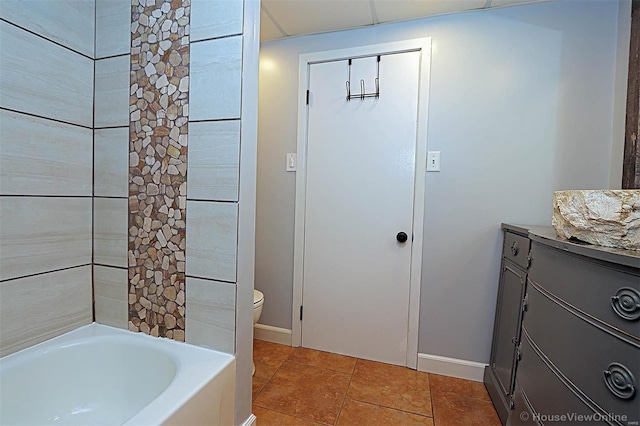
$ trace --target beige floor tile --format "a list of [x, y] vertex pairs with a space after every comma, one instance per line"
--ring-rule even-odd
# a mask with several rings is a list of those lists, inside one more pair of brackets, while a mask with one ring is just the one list
[[354, 372], [359, 372], [368, 375], [374, 374], [386, 377], [393, 377], [409, 379], [413, 379], [416, 377], [427, 377], [428, 381], [428, 373], [421, 372], [401, 366], [394, 365], [378, 362], [360, 359], [358, 359]]
[[274, 411], [253, 405], [253, 413], [257, 418], [257, 424], [260, 426], [316, 426], [320, 424]]
[[352, 373], [356, 364], [357, 359], [352, 357], [299, 347], [294, 349], [289, 358], [289, 360], [304, 364], [320, 367], [347, 373]]
[[426, 416], [432, 416], [432, 410], [430, 397], [429, 378], [428, 374], [401, 367], [374, 362], [358, 360], [349, 388], [347, 397], [356, 400]]
[[289, 356], [294, 348], [287, 346], [258, 340], [254, 340], [253, 350], [254, 352], [253, 356], [256, 369], [254, 377], [256, 376], [268, 379], [272, 377], [277, 370]]
[[255, 399], [264, 387], [268, 381], [268, 379], [254, 375], [252, 379], [252, 400], [256, 400]]
[[432, 394], [435, 426], [467, 426], [471, 425], [478, 426], [500, 426], [501, 423], [491, 402], [460, 396], [453, 394]]
[[279, 425], [296, 425], [305, 426], [321, 424], [348, 426], [394, 426], [398, 425], [457, 426], [499, 426], [500, 422], [483, 384], [461, 379], [415, 371], [404, 367], [370, 361], [304, 348], [297, 348], [256, 340], [254, 344], [254, 358], [256, 370], [253, 380], [254, 413], [260, 426]]
[[439, 375], [429, 374], [431, 394], [450, 394], [489, 401], [491, 400], [483, 383]]
[[267, 384], [253, 403], [258, 406], [313, 421], [329, 424], [334, 424], [338, 416], [348, 388], [350, 378], [349, 374], [302, 364], [290, 361], [286, 361]]
[[434, 426], [433, 419], [428, 417], [388, 408], [349, 399], [346, 399], [338, 420], [337, 425], [342, 426], [415, 426]]

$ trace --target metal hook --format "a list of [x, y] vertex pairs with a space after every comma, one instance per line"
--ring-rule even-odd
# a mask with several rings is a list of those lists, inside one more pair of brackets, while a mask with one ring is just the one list
[[[380, 70], [380, 57], [378, 54], [377, 59], [377, 77], [374, 79], [376, 91], [371, 93], [366, 93], [365, 84], [365, 80], [363, 79], [360, 80], [360, 95], [353, 95], [353, 97], [358, 96], [362, 100], [371, 97], [375, 97], [377, 100], [380, 96], [379, 80]], [[351, 69], [352, 61], [350, 58], [348, 61], [348, 79], [345, 83], [347, 93], [346, 98], [347, 101], [351, 101], [352, 97], [350, 84], [351, 80]]]

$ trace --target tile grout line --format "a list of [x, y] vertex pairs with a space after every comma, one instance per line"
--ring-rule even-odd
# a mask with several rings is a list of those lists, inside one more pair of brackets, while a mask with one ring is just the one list
[[1, 279], [0, 284], [21, 279], [28, 278], [60, 272], [93, 265], [91, 263], [84, 263], [86, 264], [81, 264], [50, 270], [23, 275], [9, 278]]
[[[54, 40], [33, 30], [27, 28], [6, 19], [0, 17], [0, 21], [12, 26], [16, 28], [32, 35], [40, 39], [53, 44], [57, 46], [79, 55], [86, 59], [96, 60], [90, 56], [64, 44], [64, 43]], [[94, 45], [95, 43], [95, 36], [94, 38]], [[95, 51], [94, 54], [95, 57]]]
[[[282, 366], [289, 358], [295, 349], [294, 347], [291, 352], [283, 362], [281, 363], [264, 385], [258, 394], [255, 398], [256, 400], [258, 397], [271, 381], [275, 376]], [[252, 405], [254, 404], [254, 400], [252, 397]], [[261, 407], [267, 409], [269, 408], [263, 407]], [[281, 413], [284, 414], [288, 414], [286, 413]], [[278, 410], [274, 410], [272, 411], [276, 411]]]
[[[284, 364], [284, 363], [288, 361], [297, 364], [305, 366], [317, 368], [335, 373], [349, 374], [349, 383], [347, 386], [347, 392], [351, 383], [352, 378], [355, 370], [355, 365], [351, 373], [347, 373], [343, 371], [331, 369], [332, 368], [322, 367], [302, 362], [300, 362], [290, 359], [294, 352], [295, 348], [289, 355], [282, 363], [271, 378], [268, 381], [261, 390], [256, 397], [257, 398], [262, 392]], [[310, 420], [306, 418], [279, 411], [275, 409], [271, 408], [261, 407], [263, 408], [300, 419], [306, 421], [310, 421], [319, 424], [324, 424], [326, 423], [317, 422], [314, 420]], [[333, 424], [334, 426], [336, 425], [347, 397], [347, 393], [345, 393], [345, 395], [342, 400], [342, 403], [335, 420]], [[356, 357], [356, 364], [359, 359]], [[318, 352], [324, 352], [323, 350]], [[331, 353], [330, 351], [325, 353]]]
[[[267, 379], [264, 385], [256, 395], [257, 399], [287, 361], [300, 365], [317, 368], [327, 372], [336, 373], [349, 374], [350, 378], [346, 393], [342, 399], [340, 408], [332, 425], [337, 425], [343, 411], [347, 399], [374, 407], [403, 413], [409, 415], [415, 415], [427, 419], [431, 419], [432, 425], [438, 426], [443, 419], [436, 423], [435, 411], [433, 401], [434, 391], [435, 393], [433, 377], [439, 375], [423, 372], [427, 374], [428, 382], [429, 401], [431, 408], [431, 414], [429, 415], [395, 407], [348, 397], [349, 390], [353, 381], [353, 377], [358, 364], [367, 360], [354, 357], [357, 360], [351, 372], [347, 372], [344, 370], [335, 370], [330, 368], [309, 363], [306, 358], [299, 360], [293, 359], [296, 347], [293, 349], [283, 361], [282, 361], [271, 377]], [[450, 395], [457, 398], [461, 398], [491, 405], [491, 402], [485, 398], [479, 397], [475, 394], [469, 395], [465, 392], [445, 391], [436, 392], [440, 395]], [[301, 421], [323, 424], [313, 420], [283, 411], [279, 409], [255, 404], [258, 407], [270, 411], [298, 419]], [[414, 375], [421, 375], [424, 373], [413, 370]], [[329, 354], [334, 353], [323, 351], [317, 351]], [[460, 380], [455, 378], [450, 378], [454, 380]]]
[[16, 114], [26, 115], [27, 116], [44, 120], [52, 121], [58, 123], [81, 128], [88, 130], [94, 130], [94, 128], [92, 127], [77, 123], [75, 123], [55, 118], [51, 117], [44, 116], [33, 113], [28, 112], [5, 107], [0, 107], [0, 111], [5, 111], [10, 112]]
[[[453, 395], [460, 398], [465, 398], [483, 402], [491, 403], [491, 400], [489, 399], [458, 393], [451, 391], [447, 392], [438, 392], [439, 394], [444, 395]], [[432, 376], [440, 376], [445, 377], [448, 379], [455, 379], [459, 380], [468, 381], [467, 379], [463, 379], [451, 376], [445, 376], [440, 374], [430, 373], [426, 373], [429, 374], [429, 383], [430, 395], [433, 395], [433, 392], [431, 388], [431, 380]], [[471, 381], [473, 383], [484, 384], [481, 382], [477, 382]], [[486, 392], [486, 387], [485, 390]]]
[[436, 426], [435, 411], [434, 405], [433, 402], [433, 393], [431, 375], [430, 373], [426, 373], [428, 374], [429, 382], [429, 401], [431, 406], [432, 416], [434, 426]]
[[94, 11], [93, 34], [93, 54], [92, 63], [93, 67], [92, 96], [92, 127], [91, 131], [92, 145], [92, 164], [91, 171], [92, 175], [91, 190], [91, 267], [91, 282], [92, 306], [91, 304], [93, 322], [97, 322], [96, 311], [96, 291], [95, 268], [95, 242], [96, 238], [95, 225], [95, 215], [96, 193], [95, 189], [96, 183], [96, 145], [95, 136], [96, 132], [95, 128], [96, 120], [96, 82], [97, 30], [97, 8], [94, 1], [93, 13]]
[[[302, 365], [316, 367], [311, 365], [290, 360], [291, 357], [295, 351], [296, 347], [291, 347], [293, 349], [284, 361], [280, 365], [273, 374], [267, 381], [262, 388], [256, 397], [257, 398], [264, 390], [282, 367], [285, 362], [289, 361], [298, 364]], [[331, 426], [324, 423], [322, 423], [311, 420], [278, 410], [277, 409], [264, 407], [256, 404], [258, 407], [275, 412], [298, 419], [314, 423], [321, 425]], [[254, 400], [252, 398], [252, 405], [255, 404]], [[321, 366], [316, 368], [322, 368]], [[334, 371], [333, 369], [329, 371]]]
[[[415, 415], [428, 418], [434, 419], [433, 414], [433, 406], [431, 398], [432, 393], [431, 390], [431, 382], [429, 379], [429, 396], [431, 407], [431, 416], [421, 413], [415, 411], [411, 411], [404, 409], [388, 405], [383, 405], [381, 404], [355, 398], [348, 398], [357, 402], [376, 406], [380, 408], [398, 411], [411, 415]], [[368, 373], [380, 377], [386, 378], [386, 375], [377, 373]], [[369, 361], [369, 360], [357, 358], [358, 362], [361, 361]], [[416, 373], [422, 373], [417, 370], [412, 370], [407, 367], [407, 369], [415, 372]], [[381, 363], [390, 366], [396, 366], [393, 364]], [[355, 372], [355, 366], [354, 368], [354, 374]]]
[[334, 425], [337, 425], [339, 419], [344, 407], [351, 384], [355, 370], [360, 359], [356, 357], [356, 362], [353, 369], [351, 373], [350, 372], [349, 382], [347, 386], [347, 389], [343, 398], [342, 403], [338, 412], [338, 414], [334, 422]]

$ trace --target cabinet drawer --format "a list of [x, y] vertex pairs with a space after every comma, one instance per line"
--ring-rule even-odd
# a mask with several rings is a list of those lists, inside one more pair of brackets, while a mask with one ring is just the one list
[[[640, 348], [636, 345], [610, 334], [580, 318], [540, 291], [536, 284], [530, 281], [527, 288], [529, 308], [525, 318], [523, 327], [531, 338], [561, 373], [588, 397], [606, 412], [616, 415], [626, 415], [629, 422], [638, 422], [640, 418], [640, 397], [637, 389], [640, 376]], [[604, 371], [612, 371], [608, 376]], [[529, 395], [529, 389], [524, 387]]]
[[530, 239], [505, 230], [503, 248], [503, 257], [511, 261], [525, 269], [529, 266], [527, 261], [530, 245]]
[[[608, 264], [598, 263], [551, 248], [546, 247], [534, 242], [531, 251], [531, 265], [529, 275], [530, 279], [539, 284], [546, 290], [581, 311], [640, 340], [640, 319], [633, 319], [634, 313], [640, 317], [640, 306], [634, 307], [636, 296], [640, 303], [640, 276], [627, 269], [617, 269]], [[611, 299], [617, 295], [622, 298], [615, 301]]]
[[523, 390], [517, 385], [514, 394], [514, 406], [507, 426], [538, 426], [541, 424], [534, 419], [533, 410]]
[[[531, 405], [529, 408], [533, 417], [534, 422], [538, 422], [542, 424], [569, 424], [594, 425], [607, 424], [602, 421], [577, 421], [577, 416], [592, 416], [596, 415], [572, 390], [568, 388], [558, 376], [554, 373], [534, 350], [527, 334], [523, 332], [523, 337], [521, 349], [522, 355], [518, 375], [518, 386], [526, 391], [526, 395]], [[529, 419], [519, 421], [520, 412], [529, 410], [517, 410], [512, 413], [512, 425], [530, 425]], [[562, 419], [554, 416], [574, 416]]]

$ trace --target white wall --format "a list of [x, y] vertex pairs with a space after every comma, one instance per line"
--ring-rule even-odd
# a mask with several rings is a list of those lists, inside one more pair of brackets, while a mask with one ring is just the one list
[[618, 17], [618, 2], [596, 0], [592, 1], [562, 1], [459, 14], [264, 43], [261, 47], [256, 265], [256, 287], [266, 294], [261, 323], [291, 329], [291, 317], [295, 175], [284, 171], [285, 154], [296, 150], [297, 71], [299, 54], [430, 36], [433, 40], [428, 136], [429, 150], [442, 150], [442, 172], [426, 174], [427, 190], [419, 352], [481, 362], [488, 362], [498, 279], [501, 222], [550, 225], [553, 190], [601, 188], [610, 187], [610, 164], [623, 161], [611, 159]]

